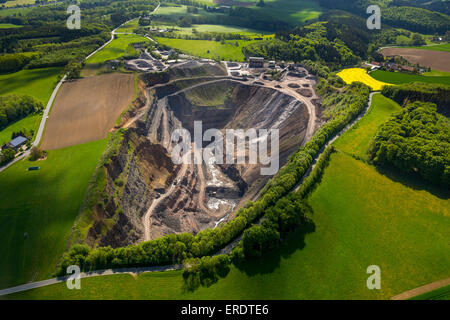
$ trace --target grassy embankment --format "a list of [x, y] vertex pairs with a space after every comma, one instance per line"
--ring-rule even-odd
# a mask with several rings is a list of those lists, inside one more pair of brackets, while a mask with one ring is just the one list
[[[2, 258], [0, 262], [0, 289], [28, 282], [49, 278], [55, 270], [56, 265], [66, 247], [68, 238], [74, 221], [78, 213], [96, 165], [106, 145], [106, 139], [98, 141], [58, 150], [49, 151], [47, 159], [34, 162], [23, 160], [17, 163], [0, 174], [0, 187], [1, 191], [0, 202], [0, 254]], [[29, 166], [39, 166], [41, 170], [33, 171], [26, 171]], [[28, 238], [23, 237], [27, 232]]]
[[[373, 102], [371, 107], [363, 119], [362, 119], [354, 126], [350, 129], [334, 143], [334, 146], [344, 153], [360, 158], [366, 161], [368, 160], [366, 152], [369, 144], [378, 127], [389, 119], [390, 116], [395, 113], [401, 111], [401, 107], [396, 103], [380, 94], [375, 94], [373, 97]], [[362, 131], [366, 134], [361, 134]]]
[[[356, 159], [345, 153], [365, 154], [364, 141], [369, 141], [379, 125], [387, 120], [391, 114], [397, 112], [399, 107], [385, 98], [376, 96], [370, 112], [355, 129], [345, 134], [336, 142], [337, 153], [333, 154], [320, 184], [308, 200], [314, 211], [312, 218], [315, 224], [315, 231], [305, 236], [299, 233], [292, 234], [279, 250], [258, 261], [247, 262], [241, 270], [233, 266], [227, 277], [208, 288], [201, 288], [193, 292], [184, 292], [181, 271], [163, 273], [143, 274], [136, 277], [121, 275], [99, 277], [82, 280], [82, 290], [68, 290], [64, 283], [13, 295], [7, 298], [31, 299], [203, 299], [386, 299], [407, 290], [449, 277], [450, 258], [447, 253], [450, 249], [446, 236], [450, 225], [450, 200], [437, 197], [431, 192], [411, 184], [406, 184], [381, 174], [374, 167]], [[368, 290], [366, 286], [366, 268], [374, 264], [381, 266], [382, 290]], [[353, 136], [364, 135], [354, 148], [352, 138], [346, 138], [347, 134]]]

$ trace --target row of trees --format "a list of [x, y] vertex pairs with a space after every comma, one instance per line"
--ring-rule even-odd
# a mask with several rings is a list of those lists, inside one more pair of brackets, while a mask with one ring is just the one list
[[417, 101], [406, 106], [403, 111], [381, 126], [374, 138], [369, 149], [369, 159], [373, 161], [376, 165], [385, 166], [392, 166], [407, 174], [418, 174], [424, 179], [447, 189], [450, 188], [450, 120], [436, 112], [436, 106], [431, 103]]
[[307, 217], [311, 210], [309, 206], [301, 199], [297, 193], [293, 192], [277, 201], [275, 205], [266, 210], [261, 225], [255, 225], [245, 231], [240, 245], [234, 248], [233, 253], [233, 259], [236, 261], [241, 261], [245, 258], [253, 258], [260, 257], [278, 247], [284, 237], [290, 232], [296, 229], [307, 222]]
[[15, 157], [16, 152], [11, 148], [3, 148], [0, 153], [0, 166], [2, 166], [12, 161]]
[[218, 255], [211, 257], [207, 256], [200, 258], [187, 259], [183, 262], [184, 266], [183, 276], [185, 283], [185, 288], [191, 292], [201, 286], [208, 287], [216, 282], [221, 278], [223, 278], [229, 273], [231, 260], [228, 255]]
[[383, 95], [393, 100], [402, 105], [408, 102], [421, 101], [425, 101], [433, 103], [437, 105], [437, 111], [447, 116], [450, 116], [450, 86], [444, 84], [422, 83], [415, 83], [403, 84], [395, 86], [385, 86], [382, 91]]
[[39, 57], [39, 53], [26, 53], [28, 54], [21, 53], [17, 53], [15, 54], [8, 54], [0, 55], [0, 73], [4, 73], [15, 72], [20, 70], [26, 66], [29, 62], [35, 58]]
[[12, 95], [0, 96], [0, 130], [12, 123], [23, 118], [29, 114], [43, 110], [43, 104], [39, 101], [32, 97], [27, 95], [18, 95], [14, 94]]

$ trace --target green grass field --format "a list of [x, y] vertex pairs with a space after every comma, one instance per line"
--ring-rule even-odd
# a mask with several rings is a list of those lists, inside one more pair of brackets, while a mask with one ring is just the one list
[[391, 72], [387, 71], [377, 70], [378, 71], [370, 72], [370, 76], [377, 80], [388, 83], [395, 84], [400, 84], [414, 82], [436, 83], [440, 83], [450, 85], [450, 76], [426, 76], [410, 74], [397, 72]]
[[[299, 233], [293, 234], [278, 252], [257, 261], [247, 263], [244, 269], [240, 270], [233, 266], [227, 277], [208, 288], [201, 288], [192, 293], [182, 291], [182, 272], [144, 274], [134, 278], [128, 275], [107, 276], [82, 280], [82, 290], [68, 290], [64, 283], [13, 295], [8, 298], [44, 299], [266, 299], [387, 299], [396, 294], [449, 276], [450, 258], [447, 253], [450, 249], [447, 236], [449, 226], [449, 200], [442, 200], [423, 190], [411, 189], [380, 174], [373, 168], [342, 153], [332, 154], [330, 163], [320, 186], [311, 196], [310, 203], [314, 210], [313, 218], [316, 230], [304, 237]], [[366, 286], [366, 267], [374, 264], [381, 266], [381, 290], [368, 290]]]
[[7, 127], [0, 131], [0, 146], [10, 141], [13, 132], [17, 132], [23, 129], [30, 130], [31, 128], [34, 132], [34, 136], [36, 134], [43, 114], [32, 114], [18, 121], [13, 123]]
[[449, 285], [421, 295], [412, 298], [409, 300], [450, 300], [450, 285]]
[[192, 35], [194, 28], [198, 32], [207, 32], [230, 33], [238, 33], [245, 36], [249, 37], [253, 37], [266, 36], [272, 34], [272, 33], [264, 31], [235, 26], [216, 25], [208, 24], [196, 24], [191, 27], [179, 27], [175, 25], [166, 25], [162, 24], [157, 26], [160, 29], [175, 29], [174, 33], [182, 35]]
[[108, 60], [118, 59], [124, 55], [129, 44], [133, 43], [142, 42], [148, 42], [149, 40], [143, 36], [135, 35], [131, 35], [125, 34], [127, 35], [117, 35], [117, 39], [115, 39], [104, 48], [95, 54], [86, 61], [87, 64], [97, 64], [102, 63]]
[[450, 43], [446, 43], [446, 44], [433, 45], [423, 46], [419, 46], [409, 47], [412, 48], [427, 50], [440, 51], [450, 52]]
[[17, 25], [16, 25], [8, 23], [0, 23], [0, 29], [11, 28], [19, 28], [23, 26]]
[[425, 76], [433, 76], [431, 77], [438, 76], [450, 76], [450, 72], [441, 71], [435, 70], [431, 70], [431, 71], [423, 73], [422, 75]]
[[14, 93], [21, 94], [27, 94], [40, 100], [45, 106], [47, 103], [56, 84], [58, 75], [62, 70], [62, 68], [53, 67], [55, 68], [44, 68], [27, 70], [23, 70], [13, 73], [0, 75], [0, 95], [10, 94]]
[[[31, 162], [27, 160], [20, 161], [6, 170], [0, 173], [0, 235], [0, 254], [2, 258], [0, 262], [0, 289], [28, 282], [49, 278], [55, 270], [56, 264], [66, 248], [68, 237], [85, 195], [95, 167], [106, 145], [106, 139], [98, 141], [49, 152], [46, 160]], [[40, 166], [40, 171], [26, 171], [29, 166]], [[24, 233], [28, 233], [28, 238], [24, 239]]]
[[138, 25], [139, 19], [134, 19], [116, 30], [117, 33], [132, 33], [134, 29], [138, 28]]
[[309, 20], [317, 19], [323, 11], [316, 1], [308, 0], [265, 0], [265, 7], [259, 7], [255, 6], [251, 7], [262, 12], [268, 15], [293, 24], [302, 23]]
[[19, 14], [19, 13], [24, 15], [30, 12], [33, 8], [29, 7], [26, 7], [22, 8], [8, 8], [0, 10], [0, 17], [5, 17], [10, 15]]
[[[249, 8], [275, 18], [294, 24], [302, 23], [309, 20], [317, 19], [323, 11], [316, 1], [310, 0], [265, 0], [265, 7], [252, 6]], [[210, 12], [200, 9], [198, 14], [191, 14], [187, 13], [186, 6], [172, 7], [165, 7], [161, 6], [155, 14], [160, 16], [164, 19], [178, 20], [180, 17], [187, 16], [208, 16], [212, 17], [219, 14]], [[247, 0], [243, 2], [252, 2]]]
[[378, 127], [385, 122], [395, 113], [401, 111], [401, 107], [396, 103], [380, 94], [375, 94], [373, 97], [372, 104], [366, 115], [355, 125], [337, 140], [333, 145], [341, 151], [361, 158], [362, 159], [367, 160], [367, 148]]
[[5, 7], [15, 7], [21, 5], [27, 5], [34, 4], [36, 0], [10, 0], [12, 1], [8, 1], [5, 3], [4, 4]]
[[[241, 40], [235, 40], [225, 41], [225, 45], [216, 41], [200, 40], [172, 39], [159, 37], [154, 39], [160, 43], [179, 50], [184, 53], [195, 56], [212, 59], [228, 60], [239, 61], [243, 61], [245, 58], [242, 52], [242, 46], [250, 43], [254, 40], [247, 41]], [[235, 42], [240, 45], [236, 47]]]
[[199, 10], [197, 14], [189, 13], [187, 11], [187, 6], [183, 5], [179, 6], [160, 6], [159, 9], [153, 14], [155, 15], [165, 20], [165, 19], [169, 19], [174, 21], [179, 19], [179, 18], [187, 16], [198, 17], [202, 16], [207, 17], [214, 17], [221, 14], [220, 13], [210, 12], [209, 12], [201, 8], [199, 8]]

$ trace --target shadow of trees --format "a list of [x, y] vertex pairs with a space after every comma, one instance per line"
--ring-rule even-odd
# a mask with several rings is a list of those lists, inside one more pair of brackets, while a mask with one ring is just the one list
[[295, 252], [298, 250], [302, 250], [305, 246], [305, 237], [306, 235], [315, 231], [315, 225], [312, 220], [308, 220], [295, 231], [288, 233], [279, 248], [267, 254], [260, 258], [248, 259], [241, 263], [235, 264], [236, 267], [250, 277], [260, 274], [267, 274], [271, 273], [280, 266], [281, 258], [287, 259]]
[[402, 184], [414, 190], [420, 191], [424, 190], [437, 197], [441, 199], [445, 200], [450, 198], [450, 191], [432, 184], [429, 182], [424, 180], [417, 174], [408, 174], [400, 172], [393, 168], [383, 167], [379, 166], [375, 166], [377, 172], [385, 176], [391, 180]]

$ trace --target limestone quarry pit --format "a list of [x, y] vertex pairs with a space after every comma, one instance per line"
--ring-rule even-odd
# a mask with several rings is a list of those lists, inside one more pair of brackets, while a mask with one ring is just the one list
[[[100, 224], [94, 224], [89, 231], [88, 242], [102, 246], [108, 245], [117, 247], [157, 238], [167, 234], [189, 232], [194, 234], [206, 228], [213, 228], [233, 217], [234, 212], [249, 200], [255, 200], [270, 177], [260, 174], [261, 165], [237, 164], [173, 164], [170, 154], [174, 145], [170, 140], [174, 130], [184, 128], [190, 131], [193, 138], [194, 121], [202, 121], [203, 132], [213, 127], [219, 130], [234, 129], [279, 129], [279, 146], [280, 168], [300, 145], [304, 144], [313, 130], [306, 99], [298, 99], [293, 88], [290, 92], [288, 87], [273, 82], [283, 89], [277, 89], [270, 85], [258, 85], [228, 76], [219, 64], [211, 63], [207, 65], [190, 62], [190, 64], [173, 67], [163, 79], [148, 74], [141, 77], [146, 87], [147, 104], [126, 130], [119, 154], [106, 168], [107, 191], [113, 200], [105, 204], [100, 216], [115, 217], [115, 223], [105, 231]], [[120, 178], [123, 182], [121, 189], [113, 182]], [[312, 90], [314, 86], [314, 80], [305, 80]], [[117, 215], [118, 206], [122, 211]]]

